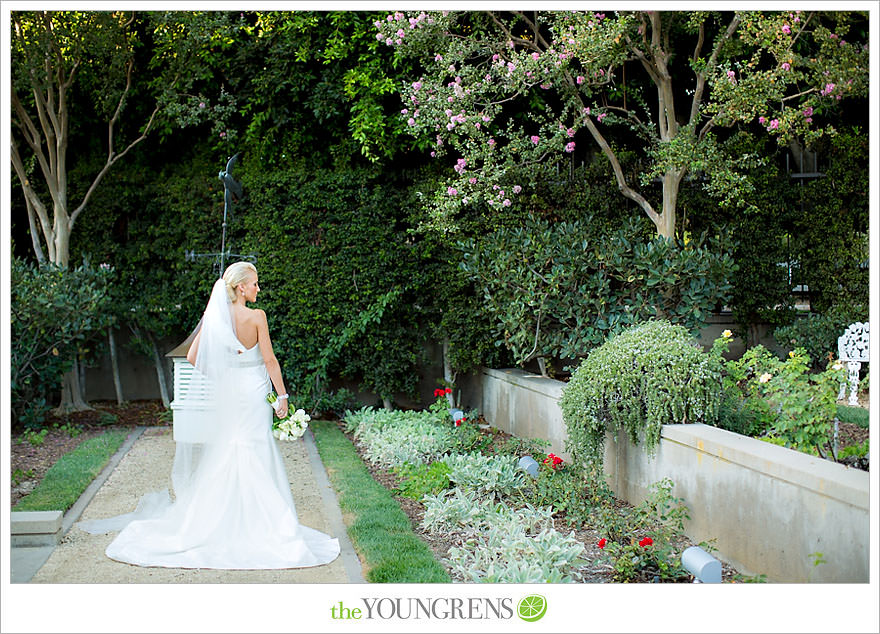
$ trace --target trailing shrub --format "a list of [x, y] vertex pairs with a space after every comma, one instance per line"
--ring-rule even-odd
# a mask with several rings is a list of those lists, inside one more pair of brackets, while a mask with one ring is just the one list
[[627, 329], [591, 352], [578, 367], [563, 391], [560, 406], [568, 433], [568, 447], [574, 462], [593, 465], [601, 472], [606, 432], [617, 435], [621, 427], [635, 444], [643, 439], [647, 450], [652, 453], [660, 439], [661, 426], [665, 424], [695, 422], [712, 423], [717, 419], [721, 397], [721, 377], [720, 356], [703, 352], [685, 328], [662, 320], [652, 320]]
[[619, 329], [659, 315], [694, 332], [702, 326], [713, 309], [726, 301], [731, 288], [727, 280], [735, 267], [724, 242], [704, 239], [685, 242], [661, 238], [643, 239], [638, 221], [628, 222], [614, 234], [601, 231], [602, 225], [589, 218], [582, 221], [552, 223], [531, 217], [523, 227], [502, 228], [480, 239], [458, 243], [464, 254], [462, 266], [480, 290], [487, 310], [494, 316], [496, 344], [509, 348], [518, 364], [534, 358], [580, 358]]

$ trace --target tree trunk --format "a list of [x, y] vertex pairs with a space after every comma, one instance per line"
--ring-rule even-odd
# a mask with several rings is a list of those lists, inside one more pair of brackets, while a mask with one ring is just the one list
[[156, 369], [160, 389], [160, 393], [163, 405], [166, 409], [170, 407], [170, 401], [164, 369], [161, 356], [158, 349], [158, 346], [152, 334], [148, 334], [153, 352], [154, 362]]
[[662, 211], [656, 223], [658, 234], [667, 238], [675, 238], [676, 213], [676, 207], [680, 184], [680, 177], [677, 170], [673, 171], [669, 170], [663, 175], [663, 194]]
[[116, 394], [117, 404], [121, 405], [124, 401], [119, 371], [118, 358], [116, 344], [112, 326], [108, 328], [108, 335], [109, 351], [110, 357], [115, 390]]
[[64, 374], [62, 382], [61, 402], [58, 407], [54, 410], [54, 414], [62, 416], [68, 413], [80, 411], [88, 411], [92, 409], [84, 399], [83, 396], [79, 374], [79, 363], [75, 358], [73, 366], [69, 371]]
[[385, 410], [389, 411], [393, 411], [392, 401], [389, 397], [383, 396], [382, 399]]

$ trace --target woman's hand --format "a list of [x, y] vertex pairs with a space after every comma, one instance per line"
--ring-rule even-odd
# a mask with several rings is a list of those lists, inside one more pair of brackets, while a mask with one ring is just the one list
[[288, 407], [287, 400], [283, 398], [280, 402], [277, 412], [278, 417], [282, 419], [287, 416], [288, 412]]

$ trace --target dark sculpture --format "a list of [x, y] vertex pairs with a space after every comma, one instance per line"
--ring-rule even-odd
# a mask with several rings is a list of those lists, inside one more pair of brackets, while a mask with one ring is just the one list
[[221, 275], [224, 270], [225, 244], [225, 237], [227, 222], [227, 214], [231, 209], [234, 201], [242, 198], [242, 188], [240, 183], [234, 180], [231, 173], [234, 166], [240, 154], [237, 153], [229, 158], [225, 170], [221, 170], [218, 174], [218, 178], [224, 183], [224, 215], [222, 229], [222, 234], [220, 268]]

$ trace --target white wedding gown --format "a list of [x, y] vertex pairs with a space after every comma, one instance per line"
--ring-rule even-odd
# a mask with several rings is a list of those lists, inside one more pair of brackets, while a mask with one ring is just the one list
[[175, 498], [173, 503], [167, 490], [144, 495], [136, 512], [112, 518], [82, 522], [78, 525], [89, 533], [100, 533], [122, 529], [106, 550], [107, 556], [121, 562], [150, 567], [232, 569], [275, 569], [319, 566], [334, 561], [340, 552], [338, 540], [299, 523], [284, 464], [271, 431], [272, 409], [265, 399], [272, 386], [259, 349], [257, 345], [235, 356], [232, 367], [225, 368], [224, 385], [227, 392], [218, 397], [217, 429], [210, 442], [193, 447], [178, 443], [173, 480]]

